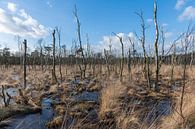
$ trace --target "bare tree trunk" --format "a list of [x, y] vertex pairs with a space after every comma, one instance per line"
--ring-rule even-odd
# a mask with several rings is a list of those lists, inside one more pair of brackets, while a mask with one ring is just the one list
[[55, 29], [52, 34], [53, 38], [53, 62], [52, 75], [52, 83], [56, 84], [57, 82], [57, 80], [55, 68], [56, 63], [55, 60]]
[[155, 0], [154, 7], [154, 22], [156, 30], [156, 36], [154, 45], [155, 47], [155, 60], [156, 70], [155, 74], [156, 72], [155, 86], [155, 91], [159, 92], [158, 91], [160, 90], [158, 84], [159, 69], [159, 64], [158, 49], [158, 45], [159, 33], [157, 19], [157, 5]]
[[131, 51], [129, 47], [128, 56], [128, 69], [129, 79], [130, 81], [131, 75]]
[[108, 72], [108, 76], [110, 76], [110, 68], [108, 58], [108, 50], [107, 52], [104, 48], [104, 52], [106, 63], [107, 68]]
[[[143, 67], [144, 71], [144, 76], [147, 81], [148, 88], [151, 88], [150, 79], [150, 66], [148, 54], [147, 54], [145, 46], [145, 29], [146, 31], [145, 22], [143, 17], [143, 13], [142, 12], [140, 13], [135, 13], [140, 17], [141, 21], [141, 25], [142, 33], [142, 37], [137, 39], [141, 40], [139, 41], [141, 42], [144, 56], [144, 69]], [[137, 34], [136, 36], [138, 37]]]
[[81, 73], [82, 73], [84, 74], [80, 74], [84, 76], [80, 78], [85, 78], [85, 73], [86, 75], [85, 71], [86, 72], [87, 63], [85, 57], [82, 45], [81, 35], [80, 28], [81, 24], [78, 17], [77, 13], [77, 9], [75, 5], [75, 9], [74, 13], [77, 23], [77, 32], [80, 46], [80, 49], [79, 49], [81, 52], [82, 58], [82, 62], [84, 66], [85, 67], [81, 69]]
[[26, 88], [26, 54], [27, 44], [27, 40], [24, 40], [23, 45], [24, 43], [24, 56], [23, 63], [24, 77], [24, 88]]
[[190, 67], [192, 70], [192, 66], [194, 62], [194, 52], [195, 52], [194, 48], [195, 48], [194, 44], [195, 40], [195, 37], [193, 37], [192, 42], [192, 49], [191, 56]]
[[59, 65], [60, 79], [62, 83], [62, 76], [61, 63], [61, 32], [56, 26], [56, 30], [58, 35], [59, 49]]
[[134, 69], [135, 67], [135, 63], [136, 65], [135, 60], [135, 51], [136, 53], [134, 41], [131, 40], [131, 37], [130, 37], [128, 38], [130, 43], [131, 43], [132, 47], [132, 50], [133, 54], [132, 52], [133, 59], [132, 63], [133, 62]]
[[40, 53], [41, 63], [41, 69], [43, 72], [43, 57], [42, 46], [41, 47]]
[[176, 58], [176, 44], [174, 44], [173, 49], [173, 53], [171, 59], [171, 65], [172, 63], [171, 72], [171, 83], [173, 83], [174, 77], [174, 69]]
[[[188, 48], [190, 44], [192, 39], [191, 40], [192, 36], [192, 33], [193, 35], [195, 28], [193, 27], [194, 28], [189, 28], [191, 27], [189, 24], [187, 32], [185, 33], [184, 42], [184, 61], [182, 62], [183, 64], [183, 74], [182, 81], [183, 79], [182, 84], [182, 91], [181, 96], [180, 109], [180, 113], [183, 119], [183, 128], [186, 128], [186, 119], [183, 113], [183, 105], [185, 92], [186, 82], [186, 77], [187, 61], [187, 56]], [[181, 41], [183, 44], [182, 40]]]
[[162, 53], [161, 58], [159, 64], [159, 68], [161, 68], [162, 64], [163, 62], [164, 64], [164, 58], [165, 54], [164, 56], [165, 52], [164, 47], [165, 40], [165, 36], [164, 32], [163, 27], [161, 27], [161, 31], [162, 45]]
[[124, 56], [124, 46], [122, 37], [121, 37], [116, 34], [115, 34], [119, 39], [119, 40], [121, 44], [121, 54], [122, 58], [121, 56], [120, 67], [120, 80], [122, 83], [123, 78], [123, 74], [124, 64], [125, 59]]

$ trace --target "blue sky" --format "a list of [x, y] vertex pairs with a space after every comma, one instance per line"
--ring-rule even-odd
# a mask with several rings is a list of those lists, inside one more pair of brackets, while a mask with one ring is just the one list
[[[153, 0], [0, 0], [0, 42], [1, 48], [6, 46], [11, 48], [12, 50], [17, 51], [17, 43], [14, 37], [16, 35], [20, 35], [22, 39], [26, 38], [28, 41], [29, 48], [33, 48], [37, 46], [37, 40], [40, 38], [44, 38], [45, 44], [51, 44], [52, 40], [51, 34], [54, 27], [57, 26], [61, 28], [62, 34], [61, 33], [62, 40], [62, 44], [66, 44], [69, 49], [72, 41], [77, 39], [76, 30], [76, 25], [73, 14], [74, 6], [76, 4], [78, 9], [78, 13], [81, 23], [83, 45], [86, 43], [86, 34], [89, 34], [89, 40], [94, 51], [103, 49], [104, 48], [108, 48], [109, 42], [109, 36], [112, 40], [113, 48], [118, 48], [120, 44], [112, 32], [118, 33], [119, 35], [124, 36], [124, 40], [126, 47], [130, 46], [127, 39], [128, 35], [136, 40], [134, 33], [140, 34], [140, 19], [135, 13], [141, 10], [143, 11], [146, 24], [148, 27], [146, 35], [147, 39], [147, 45], [153, 45], [155, 33], [154, 34], [153, 15]], [[190, 21], [194, 24], [195, 18], [195, 0], [157, 0], [158, 8], [158, 24], [164, 27], [166, 34], [166, 45], [170, 44], [170, 42], [176, 38], [178, 34], [184, 31]], [[138, 42], [136, 46], [140, 46]]]

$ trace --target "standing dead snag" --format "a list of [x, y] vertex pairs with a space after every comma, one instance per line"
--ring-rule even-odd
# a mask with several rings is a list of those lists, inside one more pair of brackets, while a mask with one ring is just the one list
[[40, 49], [40, 54], [41, 68], [43, 72], [43, 49], [42, 45], [43, 39], [42, 38], [38, 40], [38, 42]]
[[52, 83], [55, 83], [53, 84], [57, 83], [57, 79], [55, 69], [56, 62], [55, 61], [55, 29], [52, 34], [53, 38], [53, 62], [52, 75]]
[[108, 76], [110, 76], [110, 68], [108, 58], [109, 54], [108, 56], [108, 52], [105, 48], [104, 51], [104, 52], [106, 63], [107, 68], [108, 72]]
[[174, 68], [176, 60], [176, 44], [174, 42], [173, 47], [173, 52], [171, 58], [171, 63], [172, 65], [171, 70], [171, 85], [173, 83], [174, 75]]
[[128, 69], [129, 79], [130, 81], [131, 74], [130, 76], [131, 72], [131, 49], [129, 47], [128, 56]]
[[165, 38], [165, 34], [162, 26], [160, 30], [161, 31], [161, 35], [162, 45], [162, 53], [159, 65], [160, 68], [163, 62], [164, 64], [164, 58], [165, 54], [164, 56], [165, 52], [164, 48]]
[[78, 17], [77, 13], [77, 9], [75, 4], [75, 11], [73, 12], [76, 19], [77, 25], [77, 31], [78, 37], [80, 48], [79, 49], [81, 53], [82, 58], [82, 62], [84, 66], [85, 67], [80, 67], [81, 74], [81, 78], [85, 78], [85, 75], [87, 63], [85, 57], [83, 50], [81, 37], [81, 33], [80, 30], [81, 24]]
[[122, 37], [117, 35], [118, 34], [114, 34], [119, 38], [119, 40], [121, 44], [121, 57], [122, 55], [121, 59], [122, 58], [120, 62], [120, 81], [124, 80], [123, 79], [122, 75], [123, 76], [124, 60], [125, 62], [124, 51], [124, 45]]
[[195, 44], [195, 37], [193, 35], [192, 40], [192, 47], [191, 56], [190, 67], [192, 70], [192, 66], [194, 63], [194, 55], [195, 49], [194, 51], [195, 47], [194, 44], [195, 46], [194, 42]]
[[27, 44], [27, 40], [25, 39], [23, 43], [24, 45], [24, 55], [23, 62], [24, 76], [24, 88], [26, 88], [26, 56]]
[[194, 33], [195, 29], [193, 26], [192, 29], [190, 25], [189, 24], [187, 31], [184, 35], [184, 39], [183, 41], [181, 40], [182, 43], [184, 43], [184, 58], [182, 62], [183, 64], [183, 68], [182, 83], [182, 91], [181, 95], [180, 110], [180, 115], [182, 116], [183, 120], [183, 127], [186, 128], [185, 126], [186, 122], [186, 119], [183, 113], [183, 106], [184, 98], [186, 83], [186, 76], [187, 62], [187, 58], [188, 48], [192, 40], [192, 34]]
[[59, 49], [59, 65], [60, 79], [62, 83], [62, 76], [61, 63], [61, 33], [60, 28], [59, 30], [57, 26], [56, 28], [57, 34], [58, 35]]
[[158, 46], [159, 32], [157, 20], [157, 5], [155, 0], [154, 5], [154, 22], [156, 31], [156, 35], [154, 44], [155, 50], [155, 63], [156, 67], [155, 65], [156, 69], [156, 73], [155, 71], [156, 75], [154, 76], [156, 76], [155, 83], [155, 91], [159, 91], [158, 83], [159, 69], [159, 63], [158, 50]]
[[[135, 53], [136, 55], [135, 45], [134, 41], [132, 41], [131, 37], [128, 37], [130, 44], [131, 42], [132, 49], [133, 63], [135, 69], [135, 63], [136, 65], [135, 60]], [[129, 51], [130, 53], [130, 50]]]
[[135, 13], [140, 17], [141, 21], [141, 23], [142, 35], [140, 39], [137, 35], [136, 33], [136, 35], [141, 43], [142, 45], [143, 52], [144, 56], [144, 76], [147, 81], [148, 88], [151, 88], [150, 81], [150, 69], [149, 58], [146, 51], [145, 44], [145, 33], [146, 29], [145, 22], [144, 20], [142, 10], [141, 13]]

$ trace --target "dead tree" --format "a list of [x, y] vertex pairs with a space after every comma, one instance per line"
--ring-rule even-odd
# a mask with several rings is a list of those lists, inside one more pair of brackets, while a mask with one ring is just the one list
[[43, 50], [42, 45], [43, 39], [42, 38], [38, 40], [38, 42], [40, 49], [40, 55], [41, 67], [42, 72], [43, 70]]
[[184, 35], [184, 40], [181, 40], [182, 43], [184, 43], [184, 58], [182, 64], [183, 62], [183, 68], [182, 83], [182, 91], [181, 96], [180, 109], [180, 113], [183, 119], [183, 125], [185, 129], [185, 124], [186, 120], [184, 115], [183, 112], [183, 106], [184, 98], [186, 83], [186, 77], [187, 61], [187, 56], [188, 48], [192, 40], [192, 34], [194, 33], [195, 27], [192, 27], [191, 29], [191, 25], [189, 25], [187, 31]]
[[173, 47], [173, 52], [171, 58], [171, 66], [172, 64], [171, 71], [171, 85], [173, 83], [174, 75], [174, 70], [176, 59], [176, 44], [174, 42]]
[[57, 82], [57, 80], [55, 68], [56, 64], [55, 57], [55, 39], [56, 41], [55, 34], [55, 29], [52, 34], [53, 38], [53, 62], [52, 75], [52, 83], [56, 84]]
[[24, 52], [23, 65], [24, 79], [23, 78], [24, 82], [24, 88], [26, 88], [26, 56], [27, 44], [27, 40], [25, 39], [23, 43], [24, 45]]
[[129, 47], [128, 56], [128, 69], [129, 79], [130, 81], [131, 74], [130, 76], [131, 72], [131, 49]]
[[87, 65], [84, 53], [82, 45], [81, 34], [80, 27], [81, 29], [81, 24], [78, 17], [76, 5], [75, 6], [75, 11], [73, 12], [76, 19], [77, 25], [77, 31], [80, 48], [78, 49], [81, 50], [82, 62], [84, 66], [85, 67], [80, 67], [81, 74], [81, 78], [85, 78], [86, 70]]
[[58, 37], [59, 49], [59, 56], [58, 54], [59, 58], [59, 65], [60, 79], [62, 83], [62, 76], [61, 63], [61, 32], [59, 28], [57, 26], [56, 28], [57, 33]]
[[135, 53], [136, 55], [135, 45], [134, 41], [132, 41], [131, 37], [128, 37], [129, 41], [131, 43], [132, 49], [132, 51], [133, 63], [135, 69]]
[[154, 5], [154, 23], [156, 31], [156, 35], [154, 44], [155, 50], [155, 64], [156, 70], [155, 75], [156, 73], [155, 77], [156, 75], [155, 80], [155, 91], [157, 91], [158, 93], [159, 89], [158, 83], [159, 69], [159, 61], [158, 50], [158, 46], [159, 32], [157, 18], [157, 5], [155, 0]]
[[120, 36], [116, 34], [115, 34], [118, 38], [121, 44], [121, 55], [120, 68], [120, 79], [121, 83], [123, 79], [123, 75], [124, 63], [125, 59], [124, 54], [124, 47], [123, 38]]
[[19, 54], [20, 62], [20, 67], [22, 70], [22, 64], [23, 66], [22, 62], [23, 64], [22, 59], [22, 50], [21, 37], [18, 35], [16, 35], [15, 38], [17, 41]]
[[192, 47], [191, 56], [190, 67], [192, 70], [192, 66], [194, 63], [194, 57], [195, 49], [194, 51], [195, 47], [194, 44], [195, 46], [194, 42], [195, 44], [195, 37], [193, 35], [192, 43]]
[[108, 57], [109, 55], [108, 56], [108, 52], [105, 48], [104, 51], [104, 52], [106, 63], [108, 74], [109, 77], [110, 75], [110, 69]]
[[164, 47], [165, 40], [165, 36], [164, 31], [162, 26], [161, 28], [161, 34], [162, 46], [161, 50], [162, 48], [161, 52], [162, 51], [160, 62], [162, 62], [162, 63], [159, 63], [159, 67], [161, 67], [162, 64], [163, 62], [164, 63], [164, 58], [165, 54], [164, 56], [165, 52]]
[[91, 69], [91, 65], [92, 67], [91, 62], [91, 49], [89, 41], [89, 37], [87, 33], [86, 35], [87, 47], [86, 57], [87, 55], [87, 60], [89, 65], [89, 69]]
[[144, 56], [144, 76], [147, 81], [148, 88], [152, 88], [151, 87], [150, 81], [151, 83], [150, 74], [150, 67], [149, 58], [146, 51], [145, 44], [145, 33], [146, 29], [145, 22], [144, 20], [142, 10], [141, 13], [135, 13], [140, 17], [141, 21], [141, 27], [142, 35], [140, 39], [137, 35], [136, 33], [136, 36], [139, 40], [141, 42]]
[[[64, 56], [63, 62], [64, 67], [66, 64], [67, 54], [66, 45], [62, 45], [63, 53], [63, 58]], [[67, 67], [65, 67], [66, 74], [67, 76]]]

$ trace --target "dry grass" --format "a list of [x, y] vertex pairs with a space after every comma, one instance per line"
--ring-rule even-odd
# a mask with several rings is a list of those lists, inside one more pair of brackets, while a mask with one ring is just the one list
[[117, 110], [119, 104], [117, 102], [118, 98], [126, 91], [126, 87], [125, 87], [122, 85], [121, 84], [118, 80], [117, 82], [115, 82], [108, 84], [108, 86], [103, 89], [101, 94], [102, 94], [101, 98], [101, 102], [100, 113], [99, 113], [101, 117], [104, 117], [107, 112], [111, 112]]
[[[172, 114], [167, 117], [162, 117], [161, 122], [160, 121], [156, 127], [156, 125], [146, 126], [140, 122], [140, 116], [143, 112], [135, 106], [129, 104], [130, 107], [127, 112], [127, 107], [120, 105], [126, 103], [122, 98], [127, 98], [136, 97], [143, 101], [146, 97], [157, 98], [161, 98], [169, 94], [168, 92], [164, 92], [168, 94], [155, 94], [157, 93], [147, 91], [146, 94], [139, 92], [139, 88], [141, 89], [145, 87], [145, 80], [143, 77], [142, 67], [140, 66], [132, 67], [131, 76], [130, 81], [128, 76], [127, 68], [124, 69], [124, 81], [122, 82], [119, 81], [119, 77], [113, 71], [110, 77], [106, 76], [107, 70], [103, 65], [102, 74], [98, 74], [98, 67], [96, 70], [96, 78], [100, 84], [93, 83], [89, 84], [87, 88], [91, 91], [99, 91], [103, 87], [101, 91], [100, 106], [98, 110], [99, 116], [101, 120], [108, 120], [111, 118], [115, 123], [115, 128], [124, 129], [136, 129], [143, 128], [141, 129], [149, 128], [174, 129], [178, 127], [178, 125], [182, 123], [182, 119], [178, 112], [180, 101], [180, 90], [176, 91], [171, 94], [175, 101], [175, 109]], [[67, 67], [67, 72], [64, 68], [62, 72], [65, 81], [60, 85], [53, 85], [50, 83], [51, 79], [51, 73], [48, 69], [46, 72], [39, 70], [35, 71], [35, 70], [28, 71], [27, 77], [28, 84], [31, 84], [31, 88], [37, 91], [43, 92], [46, 86], [49, 86], [48, 91], [49, 93], [58, 94], [58, 90], [59, 88], [63, 89], [63, 94], [71, 92], [70, 87], [68, 82], [70, 82], [78, 72], [76, 66], [71, 67]], [[183, 110], [184, 116], [187, 118], [195, 112], [195, 88], [192, 88], [195, 84], [195, 67], [191, 67], [193, 68], [188, 68], [187, 74], [188, 76], [188, 80]], [[16, 68], [15, 72], [8, 70], [3, 73], [0, 73], [0, 80], [4, 80], [3, 83], [14, 85], [22, 83], [22, 72]], [[167, 91], [168, 83], [170, 80], [171, 70], [171, 66], [163, 65], [160, 72], [161, 76], [160, 81], [165, 82], [161, 85], [165, 91], [166, 89]], [[63, 106], [56, 106], [56, 112], [61, 115], [55, 118], [50, 125], [53, 126], [57, 125], [58, 127], [62, 121], [62, 116], [65, 112]], [[181, 79], [182, 74], [182, 70], [183, 70], [181, 66], [175, 66], [174, 75], [174, 80]], [[15, 81], [9, 76], [17, 73], [20, 77], [20, 81]], [[87, 105], [83, 105], [79, 104], [76, 106], [79, 110], [82, 109], [87, 109]], [[61, 96], [62, 101], [68, 101], [66, 96]], [[58, 67], [56, 71], [58, 79], [59, 77]], [[25, 93], [31, 93], [26, 91]]]

